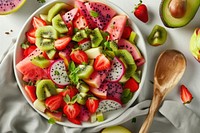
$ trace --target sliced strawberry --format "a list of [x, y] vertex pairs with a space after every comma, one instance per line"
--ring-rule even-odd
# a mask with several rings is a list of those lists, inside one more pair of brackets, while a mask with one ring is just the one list
[[37, 87], [33, 86], [26, 85], [25, 88], [25, 90], [28, 96], [33, 103], [37, 98], [36, 95], [36, 88]]
[[75, 28], [79, 29], [83, 29], [87, 27], [88, 25], [88, 24], [84, 16], [81, 15], [79, 16], [73, 21], [74, 27]]
[[98, 71], [105, 70], [109, 68], [110, 68], [111, 64], [109, 60], [106, 58], [104, 54], [101, 54], [97, 56], [94, 62], [94, 69]]
[[31, 53], [37, 48], [35, 45], [30, 45], [29, 47], [25, 49], [23, 53], [24, 55], [24, 57], [26, 57]]
[[130, 89], [131, 92], [136, 92], [138, 90], [139, 86], [139, 84], [134, 80], [136, 79], [131, 78], [125, 83], [124, 88], [126, 89]]
[[63, 109], [64, 114], [66, 115], [68, 119], [75, 119], [79, 114], [81, 109], [79, 104], [75, 103], [73, 104], [66, 104]]
[[90, 113], [95, 113], [99, 105], [99, 100], [97, 98], [93, 97], [89, 97], [86, 102], [86, 106], [88, 109]]
[[35, 16], [35, 17], [32, 18], [32, 24], [35, 29], [37, 29], [39, 27], [47, 25], [47, 24], [44, 20], [40, 18]]
[[63, 97], [59, 95], [54, 95], [49, 97], [45, 100], [45, 104], [47, 108], [51, 111], [55, 111], [59, 108], [60, 108], [62, 101]]
[[36, 40], [36, 39], [35, 35], [36, 29], [30, 29], [27, 33], [26, 31], [26, 36], [29, 43], [34, 44], [35, 44]]
[[193, 97], [189, 90], [187, 90], [189, 89], [185, 87], [187, 86], [181, 85], [180, 92], [181, 98], [184, 104], [187, 104], [191, 102], [193, 98]]
[[75, 124], [80, 125], [82, 124], [81, 121], [76, 118], [71, 119], [73, 118], [68, 118], [69, 121]]
[[66, 25], [68, 29], [67, 35], [69, 36], [73, 36], [74, 31], [73, 33], [74, 28], [72, 22], [67, 23]]
[[129, 38], [132, 31], [132, 28], [129, 26], [125, 26], [122, 36], [122, 38], [127, 39]]
[[55, 44], [55, 48], [58, 50], [62, 50], [66, 48], [66, 47], [69, 43], [71, 41], [71, 37], [65, 36], [67, 37], [63, 37], [56, 40], [54, 44]]
[[79, 91], [74, 87], [69, 86], [67, 89], [62, 92], [58, 93], [64, 97], [67, 95], [69, 95], [71, 99], [76, 95]]
[[84, 51], [80, 50], [74, 50], [76, 51], [72, 51], [72, 53], [70, 55], [71, 58], [75, 63], [80, 64], [84, 63], [88, 63], [88, 56], [87, 55]]
[[78, 45], [85, 44], [83, 43], [87, 42], [91, 40], [88, 38], [86, 38], [84, 39], [79, 42], [78, 41]]

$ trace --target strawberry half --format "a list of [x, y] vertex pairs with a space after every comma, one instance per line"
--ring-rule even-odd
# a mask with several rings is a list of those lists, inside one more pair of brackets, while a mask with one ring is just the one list
[[182, 100], [184, 104], [187, 104], [191, 102], [193, 98], [192, 94], [190, 92], [187, 88], [186, 86], [182, 85], [181, 86], [180, 91], [180, 95]]
[[107, 59], [109, 58], [105, 58], [107, 57], [103, 54], [101, 54], [97, 56], [94, 62], [94, 69], [98, 71], [106, 70], [106, 69], [110, 68], [111, 64], [109, 60]]
[[63, 97], [60, 95], [54, 95], [50, 97], [49, 97], [45, 100], [45, 104], [47, 108], [51, 111], [56, 111], [59, 107], [60, 109]]
[[131, 92], [136, 92], [138, 90], [139, 86], [139, 85], [136, 81], [135, 79], [131, 78], [125, 83], [124, 88], [126, 89], [130, 89]]

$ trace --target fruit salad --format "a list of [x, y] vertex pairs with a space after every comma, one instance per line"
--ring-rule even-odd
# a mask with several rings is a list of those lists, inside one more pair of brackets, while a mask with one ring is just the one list
[[25, 33], [26, 39], [21, 46], [23, 53], [23, 59], [17, 63], [16, 68], [22, 75], [22, 79], [24, 82], [24, 90], [36, 109], [44, 113], [52, 119], [58, 121], [63, 121], [67, 120], [75, 124], [81, 125], [84, 122], [103, 122], [106, 118], [104, 113], [125, 107], [139, 87], [142, 67], [145, 62], [144, 58], [137, 46], [135, 38], [137, 35], [131, 27], [129, 23], [126, 15], [117, 14], [117, 12], [107, 5], [100, 2], [83, 2], [76, 0], [74, 7], [60, 1], [55, 4], [45, 13], [32, 18], [30, 29]]

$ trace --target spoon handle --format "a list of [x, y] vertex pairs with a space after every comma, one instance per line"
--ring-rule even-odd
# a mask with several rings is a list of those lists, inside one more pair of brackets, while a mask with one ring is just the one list
[[160, 105], [163, 99], [163, 97], [159, 90], [157, 89], [155, 89], [153, 97], [150, 108], [149, 107], [149, 112], [139, 132], [140, 133], [148, 133], [149, 127], [150, 127], [152, 122], [157, 110], [158, 110], [158, 108]]

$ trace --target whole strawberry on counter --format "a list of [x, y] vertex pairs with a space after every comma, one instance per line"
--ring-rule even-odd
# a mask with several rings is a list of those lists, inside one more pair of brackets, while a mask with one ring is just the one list
[[148, 16], [148, 12], [147, 7], [145, 4], [142, 4], [142, 0], [140, 0], [140, 2], [135, 8], [134, 12], [133, 12], [136, 17], [141, 21], [145, 23], [147, 23], [149, 18]]

